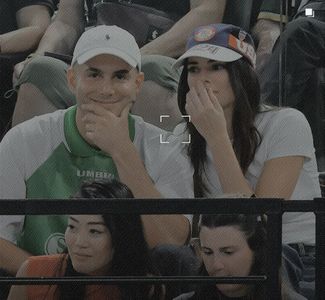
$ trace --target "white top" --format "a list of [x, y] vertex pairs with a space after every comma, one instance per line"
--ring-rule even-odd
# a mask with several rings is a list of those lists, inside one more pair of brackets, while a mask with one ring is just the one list
[[[264, 112], [258, 114], [255, 123], [257, 129], [261, 135], [262, 139], [260, 146], [257, 148], [254, 159], [250, 165], [245, 176], [250, 186], [254, 190], [263, 169], [265, 162], [271, 159], [288, 156], [304, 156], [305, 158], [303, 166], [295, 188], [290, 199], [297, 200], [312, 200], [316, 197], [320, 197], [321, 195], [311, 129], [304, 115], [296, 109], [289, 108], [271, 110]], [[315, 219], [313, 213], [285, 213], [283, 217], [283, 243], [292, 243], [303, 242], [307, 244], [315, 244]], [[207, 151], [207, 163], [205, 180], [210, 191], [207, 197], [219, 197], [223, 195], [217, 172], [215, 168], [209, 148]], [[174, 130], [177, 135], [181, 133], [184, 128], [184, 123]]]

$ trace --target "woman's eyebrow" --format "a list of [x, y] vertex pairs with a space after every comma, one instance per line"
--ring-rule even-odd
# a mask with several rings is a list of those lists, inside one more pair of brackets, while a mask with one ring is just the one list
[[101, 225], [105, 226], [105, 223], [101, 222], [87, 222], [88, 225]]
[[79, 221], [71, 216], [69, 216], [69, 220], [70, 219], [75, 222], [79, 223]]
[[222, 247], [219, 249], [223, 251], [231, 249], [232, 250], [236, 249], [236, 246], [232, 245], [228, 246]]
[[209, 250], [212, 251], [211, 248], [204, 246], [200, 246], [201, 249]]

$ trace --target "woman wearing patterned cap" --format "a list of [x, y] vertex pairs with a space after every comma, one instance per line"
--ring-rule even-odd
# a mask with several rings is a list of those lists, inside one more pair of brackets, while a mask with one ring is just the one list
[[[188, 146], [188, 154], [194, 168], [194, 187], [196, 197], [214, 197], [230, 193], [239, 193], [247, 197], [253, 196], [302, 200], [310, 200], [321, 195], [319, 184], [311, 130], [304, 116], [299, 111], [289, 108], [271, 108], [260, 104], [260, 90], [255, 68], [255, 52], [252, 38], [239, 27], [225, 24], [214, 24], [197, 28], [189, 37], [185, 54], [180, 57], [175, 66], [184, 65], [180, 80], [178, 95], [179, 107], [183, 115], [188, 114], [185, 138], [191, 141]], [[312, 213], [286, 213], [283, 219], [283, 243], [289, 244], [296, 248], [298, 244], [313, 251], [315, 242], [315, 221]], [[178, 126], [174, 133], [182, 132], [182, 128]]]

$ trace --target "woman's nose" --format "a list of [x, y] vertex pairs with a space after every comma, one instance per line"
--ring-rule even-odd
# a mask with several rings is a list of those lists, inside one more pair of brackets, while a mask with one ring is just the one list
[[215, 258], [213, 264], [213, 265], [214, 274], [215, 272], [217, 276], [219, 272], [223, 270], [225, 266], [224, 265], [223, 261], [219, 258]]
[[75, 245], [79, 247], [86, 247], [88, 242], [87, 243], [87, 239], [84, 234], [78, 234], [75, 240]]
[[209, 72], [205, 71], [201, 71], [199, 75], [195, 77], [196, 81], [196, 85], [199, 82], [201, 82], [207, 87], [211, 85], [211, 80], [212, 82], [211, 75], [210, 76]]

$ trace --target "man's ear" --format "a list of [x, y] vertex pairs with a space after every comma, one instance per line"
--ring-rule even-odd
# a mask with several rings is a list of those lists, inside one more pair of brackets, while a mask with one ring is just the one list
[[138, 94], [142, 87], [142, 85], [144, 81], [144, 73], [142, 72], [138, 72], [136, 79], [136, 94]]
[[67, 80], [68, 86], [72, 93], [75, 94], [76, 86], [76, 70], [71, 66], [70, 66], [67, 71]]

